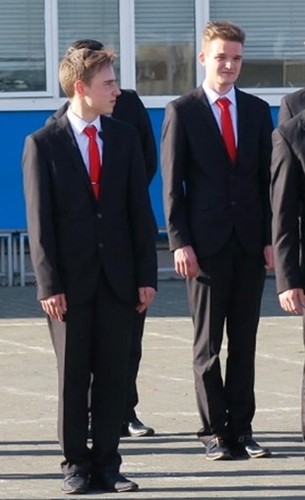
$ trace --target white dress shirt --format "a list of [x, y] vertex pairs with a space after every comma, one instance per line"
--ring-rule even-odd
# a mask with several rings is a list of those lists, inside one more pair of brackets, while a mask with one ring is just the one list
[[231, 116], [233, 127], [235, 139], [235, 145], [237, 146], [238, 141], [237, 128], [237, 114], [236, 97], [234, 85], [226, 95], [220, 95], [215, 91], [207, 86], [206, 82], [203, 82], [203, 89], [206, 95], [220, 130], [221, 132], [221, 111], [219, 107], [216, 103], [217, 99], [226, 97], [231, 103], [229, 108]]
[[[88, 126], [95, 126], [99, 133], [101, 129], [100, 117], [98, 116], [92, 123], [88, 123], [75, 114], [71, 109], [70, 105], [67, 112], [67, 117], [70, 123], [77, 143], [79, 148], [88, 173], [89, 173], [89, 154], [88, 150], [89, 144], [89, 137], [84, 133], [84, 129]], [[98, 134], [97, 134], [96, 138], [100, 154], [100, 158], [102, 158], [102, 151], [103, 145], [102, 140]]]

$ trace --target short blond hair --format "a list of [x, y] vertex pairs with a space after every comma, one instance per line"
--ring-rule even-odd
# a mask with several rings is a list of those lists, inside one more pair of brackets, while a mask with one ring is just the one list
[[204, 47], [205, 45], [213, 40], [218, 38], [225, 41], [229, 41], [238, 42], [244, 45], [245, 39], [245, 34], [243, 30], [239, 27], [228, 21], [209, 21], [203, 31], [202, 36], [202, 46]]
[[76, 81], [80, 80], [89, 85], [92, 79], [102, 68], [113, 64], [115, 60], [116, 56], [114, 51], [106, 49], [96, 50], [85, 48], [71, 50], [69, 47], [69, 51], [65, 55], [60, 64], [59, 71], [59, 81], [64, 92], [69, 99], [73, 98], [75, 92], [74, 89], [74, 85]]

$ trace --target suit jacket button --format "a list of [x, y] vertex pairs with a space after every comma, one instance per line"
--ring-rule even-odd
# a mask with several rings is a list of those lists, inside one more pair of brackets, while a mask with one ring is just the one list
[[102, 218], [102, 214], [101, 213], [97, 213], [97, 218], [100, 219]]
[[232, 200], [234, 201], [231, 201], [231, 206], [235, 206], [236, 205], [236, 201]]
[[103, 243], [99, 243], [98, 245], [99, 249], [103, 249], [103, 245], [104, 247]]

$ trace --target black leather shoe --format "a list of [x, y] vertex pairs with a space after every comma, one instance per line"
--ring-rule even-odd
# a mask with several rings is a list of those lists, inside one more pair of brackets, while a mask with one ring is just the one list
[[125, 478], [123, 475], [118, 472], [103, 472], [99, 477], [93, 476], [90, 482], [90, 487], [94, 490], [100, 489], [104, 491], [111, 492], [127, 492], [134, 491], [138, 490], [138, 484]]
[[145, 425], [136, 417], [135, 418], [131, 420], [128, 422], [124, 422], [122, 426], [121, 435], [121, 436], [126, 437], [126, 436], [137, 437], [141, 437], [150, 436], [154, 435], [154, 429]]
[[71, 473], [66, 475], [65, 475], [63, 480], [62, 487], [62, 491], [67, 494], [83, 494], [87, 492], [89, 487], [88, 477], [84, 475], [82, 475], [78, 473]]
[[216, 436], [214, 436], [207, 442], [206, 447], [206, 459], [209, 460], [230, 460], [232, 457], [230, 449], [228, 445], [224, 439], [220, 437]]
[[267, 448], [261, 446], [253, 439], [251, 435], [243, 435], [238, 438], [234, 448], [234, 452], [235, 454], [243, 456], [247, 455], [251, 458], [263, 458], [271, 456], [271, 451]]

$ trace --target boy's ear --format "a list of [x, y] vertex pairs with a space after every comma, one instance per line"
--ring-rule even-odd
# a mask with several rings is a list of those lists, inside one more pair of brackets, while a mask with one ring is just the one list
[[81, 96], [83, 97], [85, 94], [85, 85], [83, 81], [81, 80], [77, 80], [74, 85], [75, 92]]

